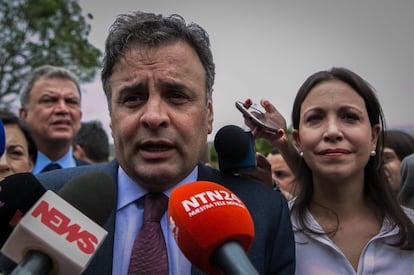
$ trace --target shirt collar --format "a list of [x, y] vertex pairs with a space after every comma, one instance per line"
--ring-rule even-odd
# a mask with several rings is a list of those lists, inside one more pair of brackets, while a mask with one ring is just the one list
[[[119, 210], [135, 201], [145, 195], [148, 191], [143, 188], [140, 184], [133, 181], [125, 172], [120, 166], [118, 172], [118, 197], [117, 210]], [[180, 182], [163, 193], [169, 197], [173, 189], [184, 184], [196, 181], [198, 176], [198, 167], [196, 166], [188, 176]]]
[[33, 168], [33, 174], [37, 174], [45, 168], [48, 164], [52, 162], [57, 163], [63, 168], [74, 167], [76, 166], [76, 162], [73, 156], [72, 146], [70, 148], [66, 154], [56, 161], [53, 161], [49, 159], [46, 155], [39, 151], [37, 153], [37, 157], [36, 162]]

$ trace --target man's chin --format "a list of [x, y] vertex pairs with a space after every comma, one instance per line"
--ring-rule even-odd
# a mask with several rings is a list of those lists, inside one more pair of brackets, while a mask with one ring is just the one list
[[71, 141], [73, 139], [73, 135], [70, 133], [54, 133], [50, 135], [50, 139], [56, 142], [62, 142]]
[[172, 164], [162, 163], [164, 164], [149, 164], [141, 165], [137, 168], [136, 173], [142, 180], [147, 182], [163, 184], [167, 181], [171, 182], [177, 175], [179, 172], [177, 166]]

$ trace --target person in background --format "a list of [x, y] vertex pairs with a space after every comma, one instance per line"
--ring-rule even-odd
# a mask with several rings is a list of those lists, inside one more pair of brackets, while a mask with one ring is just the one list
[[109, 139], [107, 134], [100, 121], [92, 120], [93, 121], [81, 122], [81, 127], [77, 134], [72, 141], [73, 145], [73, 153], [76, 158], [84, 161], [88, 163], [96, 163], [107, 162], [109, 159]]
[[401, 163], [401, 187], [398, 196], [398, 198], [402, 205], [409, 208], [414, 209], [414, 153], [412, 153], [404, 158]]
[[383, 158], [386, 175], [394, 193], [396, 197], [400, 190], [401, 184], [401, 161], [407, 156], [414, 153], [414, 137], [408, 133], [401, 130], [386, 130], [384, 140], [384, 151]]
[[79, 85], [77, 79], [73, 73], [63, 68], [48, 65], [44, 65], [30, 72], [20, 92], [20, 102], [21, 106], [19, 110], [20, 119], [27, 125], [32, 135], [38, 149], [38, 156], [33, 168], [33, 173], [37, 174], [41, 172], [55, 169], [73, 167], [86, 164], [84, 161], [77, 160], [73, 155], [72, 148], [72, 140], [77, 133], [80, 127], [81, 114], [81, 94]]
[[[387, 180], [382, 159], [383, 144], [384, 118], [380, 104], [371, 85], [354, 72], [344, 68], [332, 68], [331, 70], [318, 72], [308, 77], [299, 90], [294, 101], [292, 112], [293, 129], [292, 133], [296, 146], [288, 143], [287, 132], [285, 126], [277, 133], [268, 133], [257, 127], [249, 120], [245, 120], [256, 138], [266, 138], [277, 148], [283, 151], [290, 164], [299, 158], [298, 169], [294, 172], [302, 188], [296, 198], [290, 202], [292, 223], [295, 235], [296, 249], [296, 274], [411, 274], [414, 260], [414, 211], [400, 206]], [[262, 100], [261, 105], [265, 108], [267, 118], [272, 119], [278, 118], [280, 114], [268, 100]], [[251, 100], [246, 100], [245, 105], [251, 104]], [[298, 148], [299, 154], [294, 153], [294, 148]]]
[[[117, 209], [104, 226], [109, 234], [84, 274], [109, 274], [126, 275], [129, 271], [130, 260], [140, 249], [133, 249], [134, 240], [143, 223], [144, 203], [152, 196], [168, 197], [174, 189], [191, 182], [207, 180], [223, 185], [243, 201], [249, 210], [254, 223], [255, 236], [247, 255], [259, 274], [293, 274], [295, 269], [294, 240], [286, 200], [280, 192], [269, 192], [269, 188], [254, 181], [229, 175], [224, 177], [217, 169], [207, 166], [201, 161], [205, 152], [208, 134], [212, 132], [213, 116], [213, 89], [215, 70], [209, 37], [206, 31], [196, 23], [188, 23], [178, 14], [168, 16], [138, 11], [119, 15], [111, 26], [106, 41], [101, 77], [108, 104], [115, 150], [115, 159], [108, 163], [58, 170], [47, 173], [41, 173], [37, 177], [46, 188], [56, 190], [81, 173], [98, 170], [109, 174], [117, 184]], [[174, 239], [173, 233], [168, 227], [166, 209], [160, 221], [168, 256], [168, 263], [162, 274], [201, 274], [199, 269], [184, 256]], [[158, 263], [148, 266], [155, 269], [162, 263], [158, 257]], [[146, 274], [161, 274], [152, 270]]]
[[17, 116], [11, 111], [4, 109], [0, 109], [0, 119], [3, 124], [5, 132], [5, 150], [2, 156], [0, 156], [0, 180], [10, 175], [17, 173], [32, 172], [33, 165], [36, 160], [37, 149], [35, 144], [27, 129], [22, 124]]
[[268, 153], [266, 157], [271, 166], [272, 176], [273, 180], [277, 185], [277, 186], [286, 198], [288, 201], [295, 197], [299, 190], [299, 186], [296, 182], [295, 176], [294, 174], [283, 158], [278, 149], [274, 149]]

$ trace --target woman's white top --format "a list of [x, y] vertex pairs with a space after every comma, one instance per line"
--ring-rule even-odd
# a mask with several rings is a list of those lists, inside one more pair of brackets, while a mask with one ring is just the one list
[[[386, 244], [389, 243], [395, 243], [397, 233], [399, 232], [399, 228], [394, 226], [393, 222], [389, 219], [385, 218], [382, 226], [380, 232], [369, 241], [364, 248], [359, 259], [358, 268], [356, 273], [351, 264], [342, 252], [327, 235], [319, 235], [301, 232], [299, 229], [299, 224], [294, 211], [291, 217], [295, 237], [296, 249], [296, 274], [299, 275], [336, 275], [373, 274], [377, 275], [384, 274], [393, 274], [414, 275], [414, 250], [408, 251]], [[313, 229], [318, 232], [323, 232], [322, 228], [308, 210], [306, 217]], [[410, 209], [406, 208], [404, 210], [411, 220], [414, 221], [414, 211]]]

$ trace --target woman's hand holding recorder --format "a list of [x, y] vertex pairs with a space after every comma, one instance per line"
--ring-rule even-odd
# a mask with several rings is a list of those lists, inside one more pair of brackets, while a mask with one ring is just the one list
[[[245, 119], [245, 123], [250, 129], [255, 138], [265, 138], [271, 142], [280, 138], [284, 136], [286, 132], [286, 122], [284, 118], [271, 103], [267, 100], [261, 100], [260, 105], [261, 103], [262, 108], [254, 104], [251, 99], [248, 99], [243, 102], [241, 101], [237, 101], [236, 104], [237, 109], [242, 113]], [[263, 108], [263, 111], [260, 109]]]

